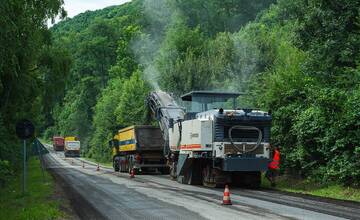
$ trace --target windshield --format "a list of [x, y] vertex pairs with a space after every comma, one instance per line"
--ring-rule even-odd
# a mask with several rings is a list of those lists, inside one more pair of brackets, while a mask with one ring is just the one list
[[201, 112], [213, 109], [217, 109], [221, 108], [226, 109], [235, 109], [236, 107], [236, 99], [234, 98], [215, 97], [213, 96], [194, 96], [191, 102], [187, 102], [185, 105], [187, 112]]

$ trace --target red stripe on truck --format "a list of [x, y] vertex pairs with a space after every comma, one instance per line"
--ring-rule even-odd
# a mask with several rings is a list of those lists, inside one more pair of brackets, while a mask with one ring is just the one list
[[201, 145], [199, 144], [191, 144], [187, 145], [182, 145], [181, 144], [180, 149], [197, 149], [201, 148]]

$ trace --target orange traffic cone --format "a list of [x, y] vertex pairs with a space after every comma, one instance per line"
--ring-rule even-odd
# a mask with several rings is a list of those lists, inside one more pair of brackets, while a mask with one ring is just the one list
[[134, 178], [135, 177], [135, 173], [134, 169], [131, 169], [130, 176], [130, 178]]
[[228, 186], [229, 185], [225, 185], [225, 188], [223, 197], [223, 201], [222, 205], [232, 205], [232, 203], [230, 197], [230, 192]]
[[97, 165], [96, 171], [100, 171], [99, 162]]

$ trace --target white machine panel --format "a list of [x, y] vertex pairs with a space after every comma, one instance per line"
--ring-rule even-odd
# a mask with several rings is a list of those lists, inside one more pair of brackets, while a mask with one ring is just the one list
[[[225, 158], [227, 154], [240, 154], [240, 152], [232, 152], [234, 151], [229, 152], [225, 152], [226, 148], [225, 146], [228, 145], [228, 146], [232, 144], [229, 142], [215, 142], [214, 145], [214, 152], [216, 157], [219, 158]], [[262, 142], [260, 146], [258, 148], [260, 149], [257, 151], [251, 151], [255, 153], [256, 157], [260, 157], [269, 158], [270, 156], [270, 144], [268, 143]], [[235, 142], [235, 144], [240, 146], [242, 145], [246, 145], [247, 147], [250, 146], [252, 146], [248, 148], [254, 148], [252, 147], [256, 145], [256, 142]], [[258, 152], [260, 151], [261, 153]]]
[[[172, 150], [193, 151], [212, 151], [212, 121], [208, 120], [204, 120], [194, 119], [195, 120], [190, 120], [182, 122], [182, 135], [180, 144], [178, 143], [179, 139], [179, 128], [178, 124], [174, 124], [174, 128], [170, 129], [169, 134], [169, 140], [170, 146]], [[176, 146], [180, 145], [179, 148]]]
[[189, 150], [198, 151], [211, 150], [212, 136], [212, 122], [208, 120], [201, 120], [196, 119], [192, 120], [186, 121], [183, 124], [183, 137], [182, 137], [180, 149], [183, 150]]
[[169, 130], [169, 144], [171, 151], [179, 151], [180, 149], [180, 143], [178, 143], [179, 141], [180, 136], [179, 131], [179, 123], [175, 123], [172, 129], [171, 127]]

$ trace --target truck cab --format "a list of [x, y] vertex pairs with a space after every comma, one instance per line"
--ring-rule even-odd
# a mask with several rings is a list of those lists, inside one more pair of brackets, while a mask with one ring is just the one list
[[67, 136], [69, 137], [65, 137], [64, 152], [64, 156], [67, 157], [80, 157], [80, 142], [77, 137], [73, 136]]
[[58, 136], [54, 136], [53, 139], [53, 149], [56, 151], [64, 151], [64, 137]]

